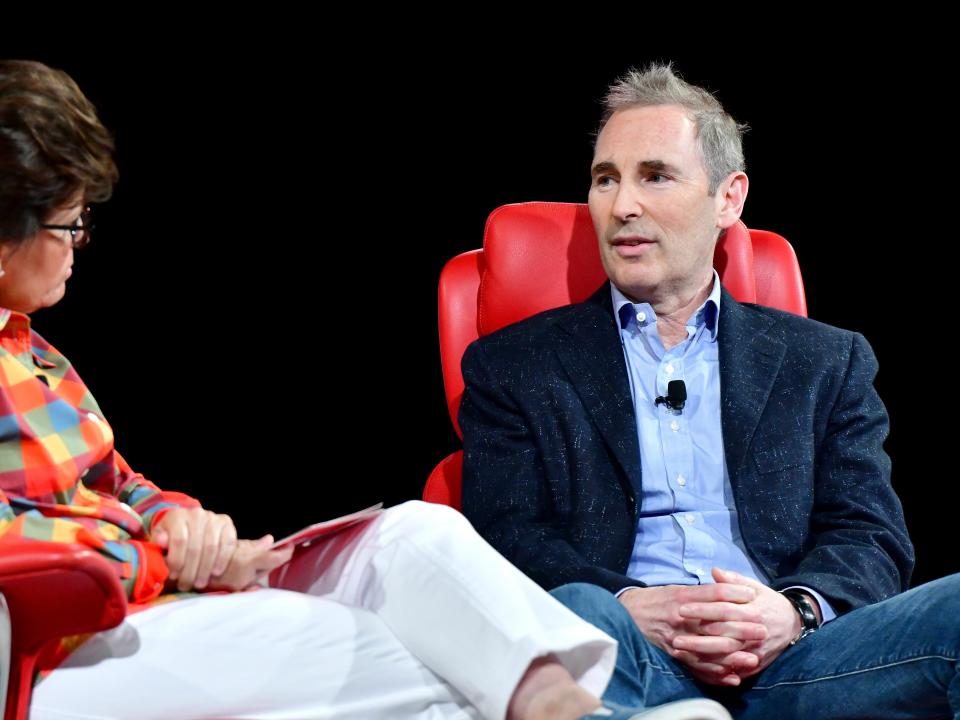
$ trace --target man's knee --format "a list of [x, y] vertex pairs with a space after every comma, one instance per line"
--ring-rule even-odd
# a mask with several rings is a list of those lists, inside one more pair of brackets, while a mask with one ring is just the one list
[[592, 624], [611, 634], [634, 630], [635, 625], [632, 618], [626, 609], [612, 593], [602, 587], [585, 583], [572, 583], [552, 589], [549, 593], [575, 613]]
[[916, 587], [911, 591], [920, 594], [919, 602], [920, 608], [931, 620], [951, 618], [955, 623], [956, 618], [960, 616], [960, 572], [940, 578]]

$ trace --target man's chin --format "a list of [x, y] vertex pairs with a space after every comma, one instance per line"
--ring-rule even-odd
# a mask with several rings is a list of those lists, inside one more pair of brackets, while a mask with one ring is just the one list
[[661, 283], [662, 279], [650, 273], [620, 273], [617, 279], [617, 286], [628, 295], [638, 295], [646, 298], [650, 293], [656, 290]]
[[645, 280], [641, 281], [636, 278], [617, 278], [615, 277], [610, 279], [621, 293], [633, 302], [637, 303], [644, 302], [648, 302], [653, 295], [656, 287], [656, 283], [649, 280]]

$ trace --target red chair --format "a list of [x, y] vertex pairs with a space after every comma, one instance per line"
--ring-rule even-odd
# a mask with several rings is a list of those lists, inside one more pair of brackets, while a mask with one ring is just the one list
[[[80, 545], [16, 540], [0, 542], [0, 680], [0, 698], [4, 703], [4, 720], [25, 720], [28, 715], [33, 679], [38, 659], [66, 636], [108, 629], [120, 623], [126, 615], [127, 605], [124, 591], [108, 562], [90, 549]], [[4, 628], [11, 632], [4, 638]]]
[[[442, 270], [439, 288], [439, 333], [443, 376], [449, 413], [457, 433], [463, 437], [456, 418], [464, 386], [460, 366], [461, 357], [469, 343], [481, 336], [545, 310], [587, 299], [606, 278], [600, 259], [596, 236], [586, 204], [532, 202], [506, 205], [493, 211], [486, 222], [483, 249], [466, 252], [450, 260]], [[740, 221], [718, 243], [713, 262], [724, 285], [738, 301], [762, 304], [806, 316], [807, 310], [801, 274], [793, 248], [783, 237], [768, 231], [750, 230]], [[440, 462], [428, 478], [422, 499], [461, 509], [462, 451], [455, 452]]]

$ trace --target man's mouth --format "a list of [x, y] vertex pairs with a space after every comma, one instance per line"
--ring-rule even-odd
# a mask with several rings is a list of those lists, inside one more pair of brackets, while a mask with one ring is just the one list
[[651, 247], [656, 244], [655, 240], [643, 236], [635, 235], [616, 236], [610, 244], [615, 248], [615, 252], [622, 257], [633, 257], [644, 253]]
[[612, 242], [613, 245], [617, 246], [621, 245], [634, 246], [647, 243], [654, 243], [655, 240], [639, 235], [622, 235], [614, 238]]

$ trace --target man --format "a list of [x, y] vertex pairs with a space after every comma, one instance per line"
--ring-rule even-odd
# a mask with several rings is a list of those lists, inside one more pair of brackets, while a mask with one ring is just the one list
[[[739, 127], [708, 92], [683, 82], [665, 65], [630, 72], [610, 89], [593, 160], [589, 205], [609, 281], [584, 303], [549, 311], [486, 337], [469, 347], [463, 361], [464, 512], [495, 548], [548, 590], [567, 583], [593, 583], [553, 591], [569, 606], [622, 641], [617, 676], [607, 696], [647, 704], [707, 695], [723, 699], [738, 717], [960, 717], [960, 684], [956, 671], [960, 583], [956, 575], [900, 595], [907, 587], [914, 558], [882, 445], [887, 433], [886, 412], [872, 385], [877, 363], [863, 336], [775, 310], [737, 303], [721, 286], [712, 266], [716, 240], [739, 219], [747, 194]], [[683, 399], [670, 382], [683, 381], [687, 397]]]

